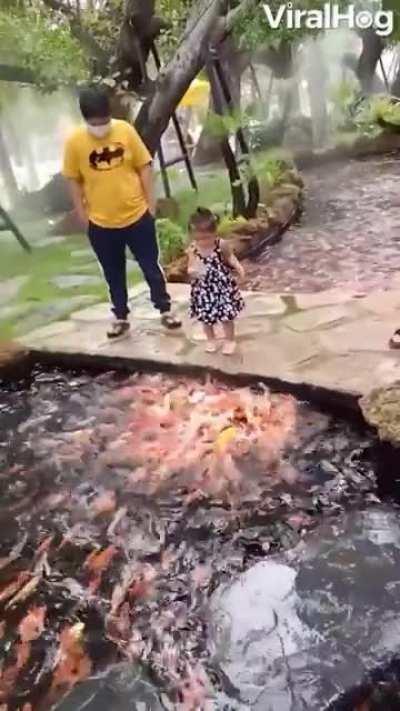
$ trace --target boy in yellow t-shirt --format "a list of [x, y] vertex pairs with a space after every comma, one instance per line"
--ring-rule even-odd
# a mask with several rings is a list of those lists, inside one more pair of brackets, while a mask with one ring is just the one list
[[162, 323], [168, 329], [180, 328], [181, 324], [171, 313], [171, 301], [167, 291], [165, 278], [159, 263], [159, 254], [155, 226], [155, 204], [152, 168], [152, 157], [134, 128], [126, 122], [112, 119], [110, 102], [106, 91], [100, 87], [87, 87], [80, 92], [80, 109], [86, 124], [75, 130], [66, 143], [64, 156], [63, 175], [70, 181], [71, 193], [76, 212], [87, 229], [91, 245], [100, 263], [108, 285], [115, 319], [107, 334], [111, 341], [129, 334], [129, 323], [127, 319], [129, 313], [126, 270], [126, 246], [130, 249], [138, 263], [149, 286], [153, 305], [160, 311]]

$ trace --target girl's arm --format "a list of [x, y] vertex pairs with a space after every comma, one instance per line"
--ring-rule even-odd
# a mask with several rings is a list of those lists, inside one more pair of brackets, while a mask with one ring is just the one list
[[229, 266], [233, 269], [241, 280], [244, 279], [245, 271], [243, 267], [237, 258], [234, 254], [232, 249], [230, 245], [227, 241], [221, 241], [220, 245], [222, 254], [225, 262]]
[[198, 265], [197, 262], [192, 245], [190, 245], [187, 251], [188, 257], [188, 273], [190, 278], [193, 279], [196, 277]]

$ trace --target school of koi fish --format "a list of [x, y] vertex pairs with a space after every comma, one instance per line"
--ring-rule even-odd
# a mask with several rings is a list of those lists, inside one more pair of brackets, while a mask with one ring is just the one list
[[84, 374], [35, 372], [30, 382], [5, 387], [0, 398], [0, 583], [0, 711], [42, 711], [56, 706], [78, 683], [124, 658], [149, 670], [158, 683], [165, 707], [186, 711], [215, 708], [215, 695], [224, 682], [214, 676], [207, 647], [207, 599], [217, 585], [272, 551], [293, 546], [322, 513], [334, 513], [344, 500], [351, 503], [361, 496], [374, 496], [375, 475], [367, 454], [370, 438], [286, 396], [272, 394], [265, 388], [233, 388], [217, 382], [153, 375], [118, 376], [110, 372], [96, 377]]

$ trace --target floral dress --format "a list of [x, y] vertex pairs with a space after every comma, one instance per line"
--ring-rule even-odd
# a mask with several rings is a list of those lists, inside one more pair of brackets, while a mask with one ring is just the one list
[[233, 321], [243, 309], [245, 304], [233, 275], [231, 267], [227, 265], [224, 259], [219, 239], [212, 253], [204, 258], [194, 246], [193, 252], [200, 264], [200, 273], [192, 280], [190, 311], [191, 318], [195, 318], [204, 324], [212, 326], [219, 322]]

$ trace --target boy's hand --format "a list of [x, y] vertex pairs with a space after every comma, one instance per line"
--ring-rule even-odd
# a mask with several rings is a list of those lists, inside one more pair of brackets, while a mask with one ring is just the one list
[[245, 271], [242, 265], [239, 264], [236, 268], [236, 271], [238, 278], [240, 282], [244, 281], [245, 277]]
[[89, 223], [87, 212], [85, 210], [83, 206], [78, 208], [77, 208], [75, 212], [78, 220], [85, 231], [88, 229]]

